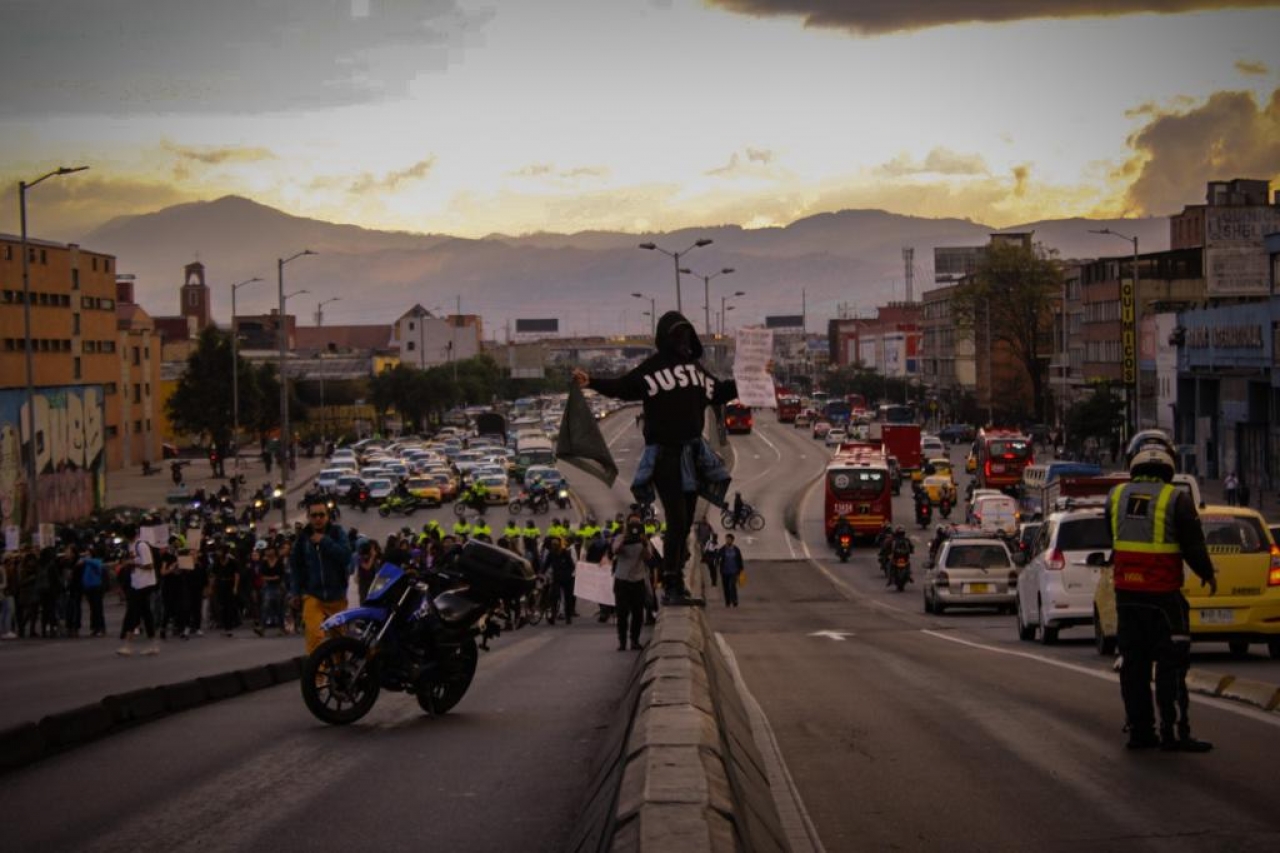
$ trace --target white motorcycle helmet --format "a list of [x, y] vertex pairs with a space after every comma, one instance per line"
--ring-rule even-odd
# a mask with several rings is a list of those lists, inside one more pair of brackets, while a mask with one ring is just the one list
[[1132, 476], [1152, 476], [1157, 477], [1166, 483], [1171, 482], [1176, 470], [1175, 463], [1172, 455], [1163, 448], [1157, 445], [1149, 445], [1137, 451], [1130, 460], [1129, 471]]

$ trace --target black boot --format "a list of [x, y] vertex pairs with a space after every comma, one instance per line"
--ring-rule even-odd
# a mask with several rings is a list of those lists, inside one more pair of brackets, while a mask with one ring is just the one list
[[1129, 736], [1126, 747], [1131, 750], [1137, 750], [1150, 749], [1162, 745], [1161, 739], [1157, 737], [1152, 727], [1129, 727]]
[[1176, 738], [1171, 731], [1162, 732], [1160, 743], [1161, 750], [1169, 752], [1205, 753], [1213, 750], [1213, 743], [1196, 739], [1188, 732], [1182, 732]]

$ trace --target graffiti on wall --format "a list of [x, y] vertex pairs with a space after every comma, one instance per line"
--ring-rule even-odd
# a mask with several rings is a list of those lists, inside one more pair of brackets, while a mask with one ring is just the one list
[[37, 475], [36, 493], [41, 522], [65, 522], [85, 517], [101, 506], [105, 492], [105, 431], [103, 397], [99, 386], [66, 386], [37, 389], [34, 396], [35, 428], [34, 441], [27, 433], [28, 422], [24, 391], [20, 389], [0, 391], [0, 527], [14, 526], [30, 528], [27, 504], [31, 492], [24, 461], [29, 448], [34, 445]]

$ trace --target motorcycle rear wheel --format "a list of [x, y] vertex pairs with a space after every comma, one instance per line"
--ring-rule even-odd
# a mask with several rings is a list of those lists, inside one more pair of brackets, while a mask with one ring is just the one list
[[467, 504], [460, 502], [455, 502], [453, 509], [455, 515], [460, 518], [464, 517], [467, 509]]
[[387, 518], [390, 516], [391, 512], [389, 508], [385, 506], [378, 507], [378, 515], [383, 518]]
[[329, 725], [346, 725], [361, 719], [374, 706], [380, 691], [380, 684], [375, 665], [367, 663], [357, 676], [355, 672], [365, 660], [366, 646], [353, 637], [339, 636], [324, 641], [303, 663], [301, 679], [301, 690], [305, 705], [316, 718]]
[[475, 673], [478, 661], [478, 651], [473, 638], [468, 637], [461, 642], [453, 658], [445, 663], [450, 671], [446, 678], [438, 682], [420, 683], [417, 694], [417, 700], [423, 711], [430, 715], [442, 715], [451, 710], [463, 697], [469, 688]]

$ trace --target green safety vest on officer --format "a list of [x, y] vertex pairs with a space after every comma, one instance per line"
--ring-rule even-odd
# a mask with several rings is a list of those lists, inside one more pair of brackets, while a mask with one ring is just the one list
[[483, 536], [490, 539], [492, 538], [492, 534], [490, 526], [483, 520], [481, 519], [472, 525], [471, 535], [477, 538]]
[[455, 537], [464, 540], [472, 535], [472, 527], [465, 519], [461, 519], [454, 523], [452, 528], [452, 532]]
[[[1127, 452], [1132, 480], [1111, 489], [1104, 514], [1112, 537], [1112, 560], [1118, 623], [1117, 642], [1121, 658], [1120, 679], [1130, 749], [1160, 748], [1168, 751], [1207, 752], [1213, 745], [1191, 737], [1188, 713], [1190, 703], [1185, 681], [1190, 659], [1189, 605], [1181, 593], [1184, 561], [1214, 593], [1216, 582], [1196, 508], [1190, 494], [1170, 485], [1175, 472], [1174, 447], [1164, 434], [1152, 431], [1136, 434]], [[1155, 701], [1153, 706], [1151, 687], [1153, 663], [1155, 668]], [[1157, 709], [1160, 727], [1159, 738], [1155, 731]]]
[[521, 531], [514, 521], [509, 521], [503, 530], [503, 535], [508, 541], [512, 541], [521, 537]]

